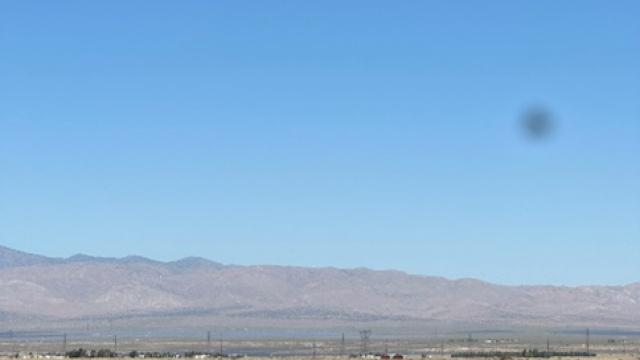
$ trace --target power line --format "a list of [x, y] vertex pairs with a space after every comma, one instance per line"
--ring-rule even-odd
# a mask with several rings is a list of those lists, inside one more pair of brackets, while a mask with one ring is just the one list
[[586, 346], [587, 354], [589, 353], [590, 345], [589, 332], [589, 328], [587, 328], [586, 331]]
[[315, 360], [316, 356], [316, 343], [314, 339], [313, 341], [313, 357]]
[[549, 338], [547, 338], [547, 353], [550, 353], [550, 345]]
[[361, 351], [363, 354], [367, 354], [368, 350], [368, 345], [370, 337], [371, 331], [372, 330], [362, 330], [358, 333], [360, 333], [361, 341]]

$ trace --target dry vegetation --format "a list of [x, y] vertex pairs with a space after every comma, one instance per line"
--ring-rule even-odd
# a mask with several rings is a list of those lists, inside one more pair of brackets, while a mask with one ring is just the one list
[[[249, 355], [253, 360], [266, 356], [270, 359], [284, 357], [288, 359], [302, 358], [307, 359], [313, 358], [315, 353], [315, 359], [328, 359], [344, 358], [361, 353], [362, 345], [359, 339], [347, 339], [343, 345], [339, 338], [318, 340], [282, 339], [224, 340], [222, 344], [215, 338], [209, 343], [202, 339], [160, 339], [143, 338], [139, 339], [118, 339], [117, 346], [118, 354], [123, 355], [135, 350], [139, 353], [156, 353], [183, 354], [187, 352], [204, 353], [218, 353], [222, 345], [222, 353], [228, 355]], [[443, 338], [439, 341], [414, 339], [371, 339], [367, 348], [367, 353], [401, 353], [409, 359], [433, 359], [450, 358], [451, 353], [465, 351], [488, 352], [496, 351], [505, 352], [519, 352], [525, 349], [547, 350], [547, 339], [541, 335], [530, 335], [513, 343], [487, 343], [486, 339], [465, 343]], [[114, 350], [114, 339], [70, 340], [65, 343], [58, 339], [52, 340], [39, 339], [21, 340], [4, 340], [0, 341], [0, 356], [9, 357], [17, 354], [21, 356], [56, 354], [80, 348], [92, 350], [107, 349]], [[626, 338], [624, 342], [616, 341], [612, 343], [605, 337], [592, 337], [589, 351], [599, 354], [596, 358], [606, 360], [640, 360], [640, 339]], [[586, 351], [586, 345], [581, 337], [559, 336], [550, 340], [549, 346], [552, 351]], [[571, 357], [570, 360], [593, 360], [595, 357]]]

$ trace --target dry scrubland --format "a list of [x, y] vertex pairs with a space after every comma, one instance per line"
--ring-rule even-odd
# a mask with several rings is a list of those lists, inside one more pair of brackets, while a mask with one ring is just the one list
[[[189, 352], [203, 353], [207, 352], [214, 353], [219, 352], [222, 345], [222, 353], [232, 355], [248, 355], [253, 359], [268, 358], [309, 359], [316, 353], [315, 359], [327, 359], [348, 358], [350, 354], [360, 354], [362, 344], [359, 339], [347, 339], [343, 346], [340, 339], [307, 340], [295, 339], [284, 339], [224, 340], [222, 344], [213, 339], [210, 344], [200, 339], [118, 339], [117, 349], [120, 356], [134, 350], [140, 353], [161, 353], [182, 354]], [[524, 349], [536, 349], [543, 351], [547, 349], [547, 337], [531, 336], [518, 342], [505, 344], [487, 343], [486, 339], [471, 343], [461, 343], [441, 338], [439, 342], [416, 339], [371, 339], [367, 346], [367, 353], [401, 353], [408, 359], [433, 359], [450, 358], [451, 353], [468, 351], [481, 352], [520, 352]], [[28, 341], [0, 341], [0, 357], [8, 357], [17, 353], [22, 357], [39, 356], [43, 357], [47, 354], [60, 354], [64, 350], [68, 351], [80, 348], [91, 350], [107, 349], [114, 350], [114, 340], [71, 340], [64, 343], [58, 340], [33, 339]], [[606, 337], [592, 337], [590, 341], [589, 350], [597, 354], [597, 360], [640, 360], [640, 339], [625, 338], [624, 342], [609, 343]], [[558, 337], [549, 339], [549, 350], [562, 352], [586, 351], [586, 344], [577, 337]], [[593, 360], [595, 357], [564, 357], [570, 360]], [[527, 357], [515, 357], [520, 360]]]
[[[347, 356], [340, 357], [338, 356], [300, 356], [282, 357], [274, 356], [270, 357], [260, 356], [254, 357], [246, 357], [247, 359], [256, 360], [273, 360], [277, 359], [294, 360], [310, 360], [314, 359], [319, 360], [327, 360], [348, 359]], [[568, 359], [575, 360], [640, 360], [640, 357], [633, 355], [599, 355], [595, 357], [573, 357]], [[404, 358], [410, 360], [423, 360], [422, 355], [409, 355]], [[451, 359], [447, 354], [443, 357], [437, 356], [432, 356], [431, 359], [436, 360], [442, 359], [449, 360]], [[113, 360], [131, 360], [131, 357], [114, 357]], [[212, 357], [208, 359], [211, 359], [223, 360], [228, 358]], [[77, 358], [78, 360], [91, 359], [96, 359], [94, 358]], [[524, 360], [535, 360], [530, 358], [517, 358]], [[554, 357], [549, 359], [557, 360], [562, 359], [558, 357]], [[6, 356], [0, 356], [0, 358], [9, 358]], [[39, 358], [35, 356], [31, 358]], [[376, 360], [380, 358], [372, 358]], [[495, 360], [499, 358], [492, 358]]]

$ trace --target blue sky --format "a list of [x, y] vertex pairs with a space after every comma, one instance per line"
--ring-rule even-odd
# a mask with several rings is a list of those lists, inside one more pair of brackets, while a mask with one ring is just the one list
[[[638, 1], [581, 1], [437, 1], [393, 2], [363, 1], [93, 2], [3, 1], [0, 10], [0, 244], [53, 257], [79, 253], [108, 256], [141, 255], [166, 261], [196, 255], [225, 263], [352, 267], [361, 266], [452, 278], [472, 277], [505, 284], [622, 284], [640, 281], [640, 26]], [[520, 119], [527, 108], [542, 105], [552, 114], [554, 132], [538, 142], [523, 135]]]

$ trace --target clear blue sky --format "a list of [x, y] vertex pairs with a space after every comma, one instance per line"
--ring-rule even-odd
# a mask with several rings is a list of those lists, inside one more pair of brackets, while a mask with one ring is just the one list
[[[536, 1], [190, 1], [3, 1], [0, 5], [0, 245], [51, 256], [67, 256], [77, 253], [108, 256], [137, 254], [165, 261], [195, 255], [226, 263], [353, 267], [361, 266], [452, 278], [472, 277], [505, 284], [623, 284], [640, 280], [640, 1]], [[552, 113], [555, 128], [550, 137], [536, 142], [522, 135], [519, 118], [526, 107], [542, 104]]]

